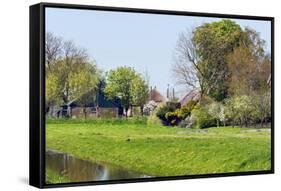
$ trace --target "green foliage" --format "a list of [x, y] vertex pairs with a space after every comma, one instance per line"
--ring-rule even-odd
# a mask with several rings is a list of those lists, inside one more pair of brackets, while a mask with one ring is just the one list
[[139, 106], [140, 106], [141, 114], [142, 116], [143, 114], [143, 109], [144, 105], [147, 101], [149, 97], [149, 87], [147, 83], [144, 79], [142, 79], [140, 75], [136, 75], [132, 82], [132, 90], [133, 104]]
[[69, 74], [69, 86], [73, 98], [79, 98], [87, 93], [91, 90], [95, 89], [98, 83], [98, 78], [96, 66], [95, 64], [85, 63], [84, 66], [79, 69], [74, 71]]
[[141, 78], [140, 74], [136, 73], [134, 69], [133, 68], [124, 66], [125, 67], [119, 67], [113, 70], [110, 70], [107, 74], [107, 84], [104, 90], [106, 94], [109, 98], [119, 97], [121, 99], [121, 103], [123, 107], [124, 107], [126, 111], [126, 116], [127, 114], [128, 108], [134, 104], [138, 105], [143, 106], [146, 101], [148, 98], [148, 86], [146, 82]]
[[238, 124], [241, 126], [246, 125], [244, 126], [248, 126], [250, 122], [250, 121], [253, 117], [255, 109], [252, 98], [248, 96], [244, 95], [242, 96], [234, 96], [226, 100], [226, 116], [231, 119], [232, 122], [234, 126], [234, 124]]
[[79, 58], [73, 58], [74, 61], [70, 63], [64, 59], [56, 62], [52, 64], [52, 71], [46, 72], [46, 100], [47, 104], [53, 104], [55, 105], [66, 104], [70, 101], [78, 98], [87, 93], [95, 88], [98, 82], [99, 74], [96, 67], [95, 63], [91, 63], [87, 61], [82, 60]]
[[199, 56], [204, 60], [214, 59], [212, 60], [214, 61], [218, 59], [224, 59], [222, 58], [215, 58], [219, 53], [222, 57], [223, 56], [232, 51], [233, 47], [239, 46], [239, 42], [242, 34], [242, 30], [240, 26], [233, 21], [227, 19], [223, 19], [223, 20], [217, 22], [207, 23], [197, 27], [194, 33], [193, 39], [197, 45]]
[[184, 119], [188, 116], [190, 116], [191, 112], [194, 108], [198, 102], [193, 100], [190, 101], [185, 105], [180, 108], [178, 112], [178, 116], [182, 119]]
[[[171, 117], [168, 116], [169, 114], [167, 116], [165, 115], [169, 112], [172, 113], [173, 112], [180, 107], [180, 104], [176, 102], [167, 102], [166, 104], [159, 106], [159, 107], [156, 112], [156, 116], [162, 121], [163, 125], [173, 125], [171, 124], [175, 125], [176, 121], [172, 121], [175, 119], [172, 116], [172, 115], [175, 116], [174, 114], [171, 114]], [[166, 118], [167, 117], [169, 118]]]
[[177, 108], [174, 112], [170, 111], [165, 114], [165, 119], [168, 125], [174, 126], [177, 125], [183, 120], [187, 117], [190, 116], [191, 112], [197, 103], [197, 101], [190, 100], [192, 101], [189, 102], [185, 105], [180, 108]]
[[201, 78], [205, 78], [206, 83], [205, 84], [206, 93], [210, 96], [218, 101], [223, 100], [227, 95], [228, 88], [227, 83], [228, 71], [226, 59], [227, 55], [232, 52], [235, 47], [239, 46], [240, 40], [242, 37], [242, 30], [240, 26], [233, 21], [224, 19], [221, 21], [209, 23], [204, 24], [196, 28], [193, 34], [193, 40], [196, 45], [196, 52], [200, 58], [200, 62], [198, 65], [202, 73]]
[[190, 119], [195, 121], [197, 129], [198, 128], [202, 128], [213, 127], [217, 125], [216, 123], [216, 119], [209, 113], [207, 105], [206, 107], [199, 104], [198, 103], [192, 111], [191, 117], [192, 118]]
[[173, 112], [167, 112], [165, 115], [165, 119], [168, 125], [173, 126], [178, 125], [178, 124], [181, 120], [181, 118], [179, 116], [179, 109], [178, 109]]
[[59, 79], [57, 75], [58, 74], [51, 73], [46, 76], [45, 86], [46, 102], [47, 105], [52, 105], [56, 103], [59, 103], [60, 101], [58, 96], [60, 92], [58, 82], [59, 84]]
[[160, 126], [162, 126], [162, 122], [156, 115], [156, 111], [153, 111], [152, 114], [149, 115], [147, 121], [147, 125], [151, 127]]
[[266, 92], [261, 94], [252, 96], [252, 102], [254, 105], [253, 118], [261, 123], [262, 128], [264, 124], [266, 119], [271, 119], [271, 94], [270, 92]]
[[225, 109], [223, 105], [224, 104], [222, 104], [218, 102], [214, 102], [212, 103], [207, 106], [208, 110], [208, 113], [215, 119], [217, 123], [217, 127], [221, 126], [220, 125], [220, 122], [224, 122], [223, 123], [225, 127], [225, 122], [226, 118], [225, 113]]
[[110, 98], [118, 97], [122, 100], [121, 101], [122, 106], [128, 110], [130, 106], [131, 106], [133, 101], [132, 98], [132, 82], [136, 75], [136, 73], [133, 68], [129, 67], [118, 67], [118, 68], [114, 70], [110, 70], [107, 74], [107, 86], [105, 87], [105, 91], [106, 95]]

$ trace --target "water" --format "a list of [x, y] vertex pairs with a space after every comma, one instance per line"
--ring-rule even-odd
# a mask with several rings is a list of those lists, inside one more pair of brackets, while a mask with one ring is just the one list
[[128, 170], [124, 168], [105, 163], [97, 163], [85, 160], [78, 159], [71, 155], [51, 150], [46, 150], [46, 167], [56, 172], [61, 175], [67, 176], [70, 181], [75, 182], [91, 181], [112, 180], [130, 179], [137, 178], [146, 178], [151, 177], [140, 173]]

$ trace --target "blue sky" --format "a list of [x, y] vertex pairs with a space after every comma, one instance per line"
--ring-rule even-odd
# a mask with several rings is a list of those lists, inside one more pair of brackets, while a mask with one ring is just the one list
[[[178, 16], [166, 15], [126, 13], [102, 11], [50, 8], [46, 8], [46, 30], [64, 38], [66, 40], [72, 40], [80, 47], [86, 48], [91, 58], [96, 60], [98, 67], [105, 71], [121, 66], [129, 66], [134, 67], [136, 71], [143, 74], [148, 73], [151, 86], [155, 86], [165, 95], [167, 84], [173, 87], [175, 81], [171, 73], [171, 69], [174, 62], [173, 58], [173, 54], [177, 41], [179, 33], [191, 28], [198, 26], [207, 22], [219, 21], [221, 18], [194, 17], [188, 16]], [[270, 53], [271, 32], [270, 21], [259, 21], [234, 19], [242, 28], [246, 26], [250, 27], [260, 33], [261, 38], [265, 40], [267, 44], [266, 50]], [[184, 92], [183, 88], [174, 86], [178, 96], [181, 96]]]

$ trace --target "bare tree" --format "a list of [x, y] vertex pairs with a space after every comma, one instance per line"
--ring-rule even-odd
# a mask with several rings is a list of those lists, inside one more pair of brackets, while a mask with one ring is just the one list
[[176, 83], [179, 85], [183, 85], [190, 89], [199, 89], [201, 93], [201, 97], [208, 92], [213, 88], [213, 84], [215, 84], [222, 74], [219, 74], [217, 69], [208, 67], [205, 66], [208, 64], [201, 62], [196, 50], [197, 50], [196, 45], [192, 38], [193, 36], [193, 32], [188, 30], [179, 34], [179, 38], [175, 50], [175, 63], [172, 70], [173, 74], [177, 81]]
[[46, 65], [48, 70], [51, 71], [51, 67], [52, 63], [53, 63], [61, 57], [62, 51], [62, 38], [54, 36], [53, 33], [49, 32], [47, 32], [46, 35], [45, 51]]

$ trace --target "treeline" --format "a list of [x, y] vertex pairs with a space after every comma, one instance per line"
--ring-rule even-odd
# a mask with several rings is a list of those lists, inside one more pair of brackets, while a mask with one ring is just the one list
[[180, 108], [171, 109], [165, 115], [166, 120], [178, 123], [182, 120], [185, 125], [192, 124], [200, 127], [204, 127], [229, 124], [234, 125], [247, 126], [254, 123], [263, 123], [271, 120], [271, 58], [270, 53], [265, 53], [265, 41], [261, 39], [258, 33], [254, 30], [247, 27], [243, 29], [236, 22], [229, 20], [222, 20], [217, 22], [207, 23], [188, 31], [181, 33], [179, 37], [175, 52], [176, 61], [173, 69], [173, 73], [179, 85], [183, 85], [190, 89], [197, 89], [201, 95], [197, 103], [193, 108], [189, 108], [188, 112], [184, 119], [178, 114]]
[[46, 108], [53, 106], [60, 106], [68, 104], [70, 101], [77, 100], [84, 107], [83, 111], [86, 117], [86, 107], [87, 103], [95, 101], [97, 91], [103, 91], [109, 100], [118, 97], [121, 101], [122, 106], [125, 110], [126, 117], [130, 107], [135, 106], [140, 106], [141, 111], [148, 98], [148, 82], [144, 79], [142, 75], [138, 73], [131, 67], [121, 67], [105, 72], [98, 68], [96, 62], [91, 60], [85, 49], [80, 48], [71, 41], [66, 41], [47, 31], [45, 48], [46, 52], [46, 64], [45, 69], [46, 83]]

